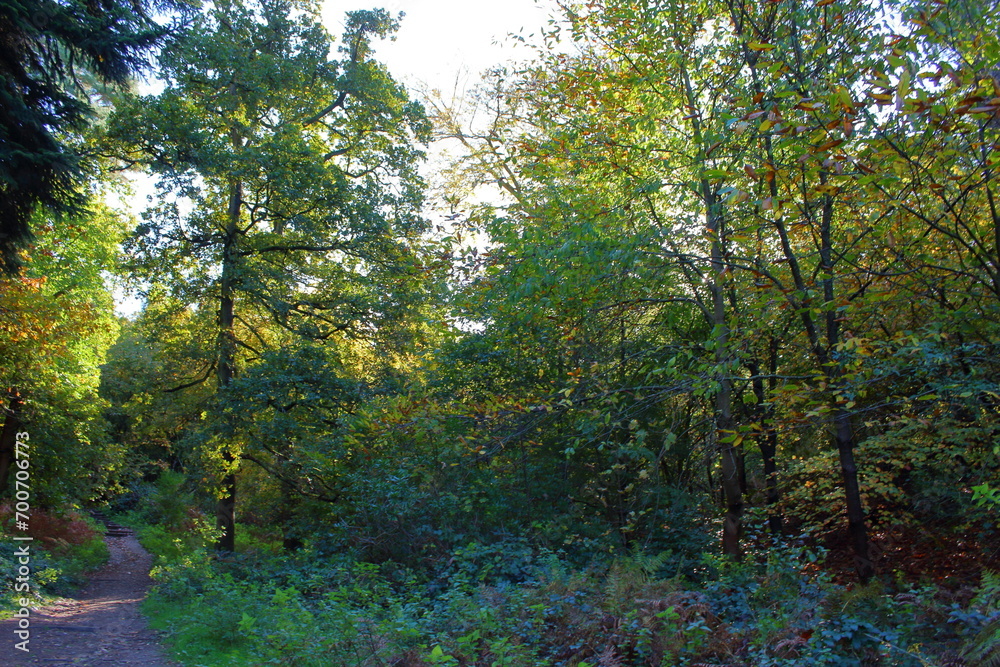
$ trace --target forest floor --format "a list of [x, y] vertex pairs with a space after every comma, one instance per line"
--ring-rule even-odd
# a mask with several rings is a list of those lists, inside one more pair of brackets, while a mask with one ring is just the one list
[[110, 550], [110, 560], [103, 568], [93, 573], [87, 585], [72, 598], [65, 598], [49, 606], [33, 610], [30, 619], [30, 653], [15, 649], [15, 644], [21, 641], [14, 633], [18, 622], [16, 618], [0, 622], [0, 663], [6, 666], [35, 665], [68, 665], [94, 667], [170, 667], [174, 664], [166, 659], [155, 634], [149, 627], [139, 608], [151, 584], [149, 574], [152, 558], [132, 535], [104, 537]]

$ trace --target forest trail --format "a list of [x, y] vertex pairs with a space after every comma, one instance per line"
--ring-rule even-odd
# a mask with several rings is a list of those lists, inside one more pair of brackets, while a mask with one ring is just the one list
[[139, 608], [151, 584], [149, 575], [152, 559], [132, 534], [105, 536], [110, 552], [110, 559], [106, 566], [92, 574], [88, 583], [75, 597], [33, 611], [30, 620], [30, 653], [15, 649], [17, 619], [11, 619], [0, 622], [0, 664], [5, 666], [26, 665], [68, 665], [94, 667], [171, 667], [175, 664], [166, 659], [154, 632], [149, 628]]

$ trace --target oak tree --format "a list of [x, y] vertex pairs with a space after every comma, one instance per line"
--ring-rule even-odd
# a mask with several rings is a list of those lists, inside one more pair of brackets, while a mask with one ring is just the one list
[[[262, 322], [317, 341], [371, 334], [383, 320], [403, 312], [414, 280], [414, 246], [425, 225], [420, 215], [421, 182], [415, 168], [421, 155], [415, 144], [427, 133], [423, 111], [372, 57], [371, 40], [391, 35], [398, 23], [384, 11], [350, 12], [338, 58], [331, 58], [333, 43], [319, 22], [315, 4], [286, 0], [220, 1], [207, 5], [186, 33], [166, 45], [159, 59], [164, 91], [121, 106], [108, 125], [123, 159], [145, 167], [158, 177], [158, 195], [129, 244], [137, 270], [145, 279], [167, 285], [178, 300], [217, 313], [213, 359], [184, 385], [213, 380], [223, 394], [236, 376], [241, 359], [260, 357], [270, 342], [259, 330]], [[233, 438], [235, 414], [219, 414], [219, 455], [224, 472], [218, 514], [222, 550], [233, 550], [235, 476], [240, 454]]]

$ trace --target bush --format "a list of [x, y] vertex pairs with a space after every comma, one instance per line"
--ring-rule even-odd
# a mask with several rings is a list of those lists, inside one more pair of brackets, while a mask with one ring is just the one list
[[[58, 511], [39, 509], [32, 509], [27, 535], [31, 536], [32, 598], [39, 602], [47, 595], [67, 594], [86, 581], [85, 574], [101, 567], [108, 561], [110, 555], [103, 537], [104, 529], [89, 517], [75, 510]], [[3, 568], [0, 588], [6, 607], [13, 608], [22, 595], [16, 589], [17, 558], [13, 555], [20, 544], [4, 539], [0, 557], [0, 564]], [[9, 502], [0, 505], [0, 524], [4, 536], [13, 534], [14, 511]]]
[[113, 507], [129, 508], [117, 516], [118, 520], [134, 527], [144, 525], [160, 525], [171, 531], [186, 531], [197, 530], [201, 517], [195, 506], [194, 494], [185, 490], [187, 479], [182, 473], [164, 469], [153, 484], [141, 483], [128, 494], [128, 502], [112, 503]]
[[41, 549], [32, 549], [31, 556], [32, 578], [30, 591], [17, 590], [18, 557], [14, 554], [22, 544], [4, 538], [0, 543], [0, 610], [14, 610], [21, 606], [19, 602], [22, 598], [28, 597], [34, 602], [44, 599], [43, 593], [47, 591], [52, 593], [54, 589], [59, 589], [62, 572], [55, 564], [51, 556]]

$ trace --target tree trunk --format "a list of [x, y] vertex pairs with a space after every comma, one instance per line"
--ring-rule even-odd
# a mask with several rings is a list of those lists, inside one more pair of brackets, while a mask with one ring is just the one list
[[[227, 474], [223, 477], [222, 484], [223, 495], [219, 500], [216, 508], [217, 528], [222, 532], [215, 546], [217, 552], [230, 553], [235, 551], [235, 513], [236, 491], [236, 476], [233, 472]], [[233, 461], [232, 455], [228, 452], [224, 458], [227, 465], [231, 465]]]
[[[861, 581], [866, 583], [875, 573], [874, 564], [870, 557], [865, 514], [862, 503], [854, 452], [854, 432], [851, 412], [839, 406], [833, 410], [833, 422], [834, 438], [839, 456], [847, 506], [849, 538], [853, 548], [856, 571]], [[833, 198], [827, 195], [823, 197], [820, 256], [820, 270], [829, 277], [822, 279], [825, 303], [833, 304], [835, 295], [833, 275], [834, 264], [832, 244]], [[825, 314], [826, 326], [826, 347], [817, 357], [823, 367], [830, 367], [830, 376], [839, 383], [842, 379], [843, 367], [831, 357], [840, 342], [841, 318], [830, 307]], [[827, 175], [825, 171], [820, 171], [820, 184], [827, 185]]]
[[854, 553], [855, 568], [860, 580], [865, 583], [875, 575], [875, 567], [869, 552], [870, 547], [868, 537], [864, 510], [862, 504], [856, 464], [854, 457], [854, 436], [850, 413], [845, 410], [838, 410], [834, 416], [834, 436], [838, 451], [846, 497], [849, 537]]
[[712, 308], [712, 321], [715, 337], [715, 360], [719, 386], [715, 395], [715, 410], [717, 439], [721, 463], [722, 487], [726, 509], [723, 527], [722, 545], [724, 553], [739, 561], [742, 556], [740, 541], [742, 536], [743, 496], [741, 480], [741, 457], [736, 441], [735, 421], [732, 411], [732, 384], [729, 376], [730, 372], [729, 331], [726, 320], [724, 286], [726, 266], [723, 254], [721, 220], [715, 195], [707, 181], [701, 181], [707, 214], [707, 227], [712, 235], [711, 260], [713, 279], [711, 286]]
[[765, 498], [768, 509], [768, 526], [771, 534], [777, 536], [783, 534], [783, 517], [779, 507], [780, 493], [778, 488], [776, 459], [777, 441], [777, 432], [773, 429], [768, 429], [759, 443], [763, 459], [763, 468], [765, 476]]
[[280, 480], [280, 503], [277, 519], [283, 533], [283, 549], [287, 552], [291, 553], [299, 550], [303, 547], [303, 542], [296, 534], [292, 526], [294, 518], [294, 499], [291, 486], [287, 481]]
[[[778, 441], [776, 430], [769, 423], [773, 418], [773, 406], [768, 404], [763, 380], [760, 376], [760, 368], [756, 362], [749, 362], [748, 367], [753, 377], [752, 386], [756, 401], [756, 420], [764, 430], [758, 435], [757, 440], [762, 455], [765, 480], [765, 500], [768, 510], [768, 526], [771, 533], [776, 536], [783, 533], [783, 518], [778, 507], [780, 496], [777, 481], [776, 453]], [[776, 351], [772, 344], [771, 377], [775, 375]]]
[[[228, 209], [227, 234], [223, 250], [223, 261], [220, 285], [219, 328], [217, 344], [218, 357], [217, 372], [219, 391], [224, 392], [235, 376], [236, 337], [234, 329], [235, 317], [233, 292], [237, 258], [235, 245], [243, 193], [242, 183], [234, 180], [230, 186], [230, 200]], [[222, 532], [216, 544], [216, 550], [222, 552], [234, 552], [235, 548], [236, 457], [232, 451], [227, 449], [222, 455], [228, 470], [222, 481], [222, 495], [217, 506], [217, 528]]]
[[17, 389], [13, 388], [8, 391], [9, 405], [6, 411], [3, 427], [0, 433], [0, 493], [6, 492], [10, 469], [14, 461], [16, 437], [22, 424], [19, 418], [20, 412], [24, 402]]
[[[744, 505], [739, 480], [739, 466], [737, 449], [731, 442], [724, 442], [721, 438], [719, 442], [722, 467], [722, 485], [726, 508], [726, 512], [724, 520], [722, 544], [724, 553], [739, 561], [742, 557], [742, 551], [740, 542], [742, 537], [742, 520]], [[723, 429], [719, 429], [720, 435], [724, 433]]]

